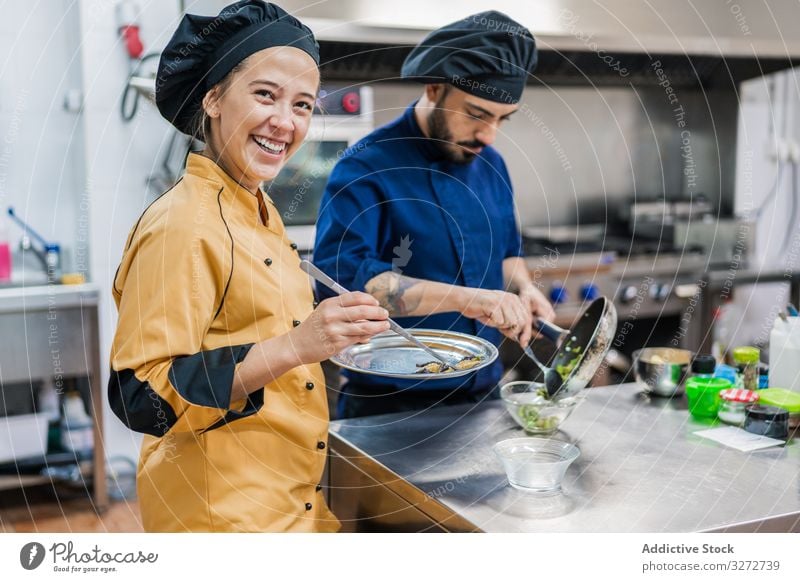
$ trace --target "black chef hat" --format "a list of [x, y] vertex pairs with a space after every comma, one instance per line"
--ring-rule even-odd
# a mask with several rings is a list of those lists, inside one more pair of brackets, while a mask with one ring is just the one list
[[537, 60], [537, 52], [534, 38], [529, 30], [503, 13], [495, 11], [489, 11], [472, 15], [433, 31], [407, 56], [400, 73], [405, 78], [427, 83], [446, 82], [468, 93], [497, 102], [512, 104], [519, 101], [529, 72], [534, 70]]
[[195, 130], [193, 122], [201, 106], [203, 95], [252, 53], [274, 46], [292, 46], [307, 52], [319, 65], [319, 47], [311, 30], [278, 6], [259, 0], [244, 0], [227, 6], [215, 18], [189, 14], [184, 15], [176, 31], [164, 50], [160, 60], [156, 81], [156, 104], [162, 115], [183, 133], [192, 134]]

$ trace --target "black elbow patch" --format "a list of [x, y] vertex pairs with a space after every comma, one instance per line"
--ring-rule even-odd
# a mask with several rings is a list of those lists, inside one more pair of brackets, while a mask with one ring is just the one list
[[112, 369], [108, 387], [109, 404], [115, 415], [127, 426], [133, 431], [147, 434], [162, 438], [177, 421], [177, 417], [170, 404], [154, 391], [147, 382], [141, 382], [130, 368], [118, 372]]
[[168, 376], [170, 383], [183, 399], [194, 405], [223, 409], [229, 409], [235, 368], [245, 357], [253, 345], [252, 343], [243, 345], [224, 347], [197, 353], [189, 356], [178, 357], [173, 360]]

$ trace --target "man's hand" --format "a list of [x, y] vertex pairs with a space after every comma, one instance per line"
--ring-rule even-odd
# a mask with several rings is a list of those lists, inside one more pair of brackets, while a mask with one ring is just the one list
[[535, 285], [531, 284], [522, 289], [518, 294], [521, 301], [533, 316], [539, 318], [552, 322], [556, 316], [555, 312], [552, 306], [541, 291]]
[[477, 288], [463, 288], [463, 292], [460, 311], [465, 317], [475, 319], [482, 323], [496, 328], [506, 336], [525, 345], [529, 344], [532, 333], [532, 312], [517, 295], [499, 290], [489, 290]]

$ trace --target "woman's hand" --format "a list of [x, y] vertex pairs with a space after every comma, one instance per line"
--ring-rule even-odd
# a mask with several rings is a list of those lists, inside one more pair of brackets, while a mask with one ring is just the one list
[[460, 311], [464, 316], [477, 320], [482, 323], [496, 328], [506, 336], [525, 345], [529, 344], [532, 334], [532, 324], [533, 320], [531, 311], [517, 295], [503, 291], [474, 288], [465, 288]]
[[366, 342], [373, 336], [389, 329], [387, 310], [379, 306], [378, 300], [366, 293], [358, 292], [351, 292], [322, 301], [308, 318], [289, 333], [289, 340], [301, 364], [315, 363], [327, 359], [351, 345]]

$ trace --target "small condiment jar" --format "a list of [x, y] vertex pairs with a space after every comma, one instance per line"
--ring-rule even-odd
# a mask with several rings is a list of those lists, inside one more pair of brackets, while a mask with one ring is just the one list
[[759, 385], [759, 376], [758, 369], [760, 357], [760, 349], [750, 346], [740, 346], [733, 349], [733, 359], [738, 372], [736, 387], [752, 391], [758, 390]]
[[739, 388], [731, 388], [733, 389], [724, 390], [719, 393], [721, 403], [718, 412], [718, 418], [724, 422], [730, 424], [740, 426], [745, 422], [745, 407], [758, 401], [758, 395], [756, 392]]
[[789, 428], [793, 429], [800, 426], [800, 393], [777, 387], [764, 389], [759, 391], [759, 404], [781, 408], [785, 410], [789, 413]]
[[714, 375], [717, 363], [715, 358], [710, 355], [697, 355], [693, 361], [692, 360], [691, 371], [692, 377], [701, 378], [710, 378]]
[[788, 411], [777, 407], [754, 404], [746, 407], [745, 414], [744, 429], [750, 433], [782, 440], [788, 439], [788, 425], [789, 415]]

